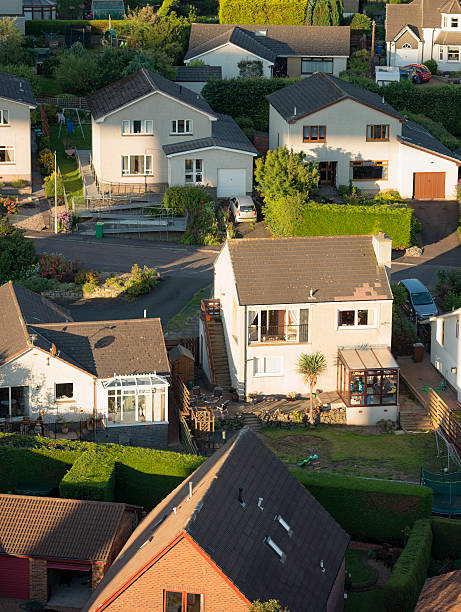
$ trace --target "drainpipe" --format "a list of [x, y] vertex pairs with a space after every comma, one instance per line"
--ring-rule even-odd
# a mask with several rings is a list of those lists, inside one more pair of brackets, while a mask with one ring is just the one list
[[247, 356], [248, 334], [248, 325], [247, 306], [245, 306], [244, 323], [245, 324], [244, 335], [245, 340], [244, 345], [244, 382], [245, 400], [246, 398], [247, 375]]
[[93, 418], [93, 434], [94, 442], [96, 442], [96, 419], [97, 415], [96, 402], [96, 379], [94, 379], [94, 389]]

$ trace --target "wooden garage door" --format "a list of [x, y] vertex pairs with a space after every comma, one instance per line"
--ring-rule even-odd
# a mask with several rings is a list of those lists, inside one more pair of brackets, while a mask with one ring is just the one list
[[433, 199], [441, 199], [445, 198], [445, 172], [414, 172], [414, 193], [413, 197], [416, 199], [428, 200]]
[[6, 556], [0, 556], [0, 597], [9, 598], [29, 599], [29, 559]]

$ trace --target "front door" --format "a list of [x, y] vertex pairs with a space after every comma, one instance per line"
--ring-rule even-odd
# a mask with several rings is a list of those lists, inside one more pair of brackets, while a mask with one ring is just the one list
[[276, 77], [286, 77], [287, 75], [287, 58], [285, 57], [278, 57], [275, 61], [273, 68], [273, 76]]
[[318, 164], [319, 176], [319, 185], [326, 185], [336, 187], [336, 172], [337, 162], [321, 162]]

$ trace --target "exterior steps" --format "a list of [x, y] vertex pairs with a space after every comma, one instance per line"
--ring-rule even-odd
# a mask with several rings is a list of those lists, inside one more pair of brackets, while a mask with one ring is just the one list
[[261, 422], [254, 414], [250, 413], [244, 413], [243, 415], [244, 425], [247, 426], [255, 432], [259, 432], [262, 427], [262, 423]]
[[414, 407], [409, 410], [400, 410], [400, 422], [401, 428], [407, 431], [425, 431], [434, 429], [432, 421], [424, 408], [419, 410]]
[[211, 347], [209, 347], [212, 357], [214, 368], [214, 384], [223, 388], [223, 390], [227, 392], [231, 386], [231, 380], [229, 370], [228, 360], [224, 334], [222, 322], [215, 317], [215, 318], [207, 323]]

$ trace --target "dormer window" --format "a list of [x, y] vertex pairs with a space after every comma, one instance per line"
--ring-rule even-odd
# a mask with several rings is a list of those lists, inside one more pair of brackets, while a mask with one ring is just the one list
[[459, 15], [451, 15], [446, 14], [442, 15], [442, 28], [445, 29], [454, 29], [456, 30], [461, 28], [461, 14]]

